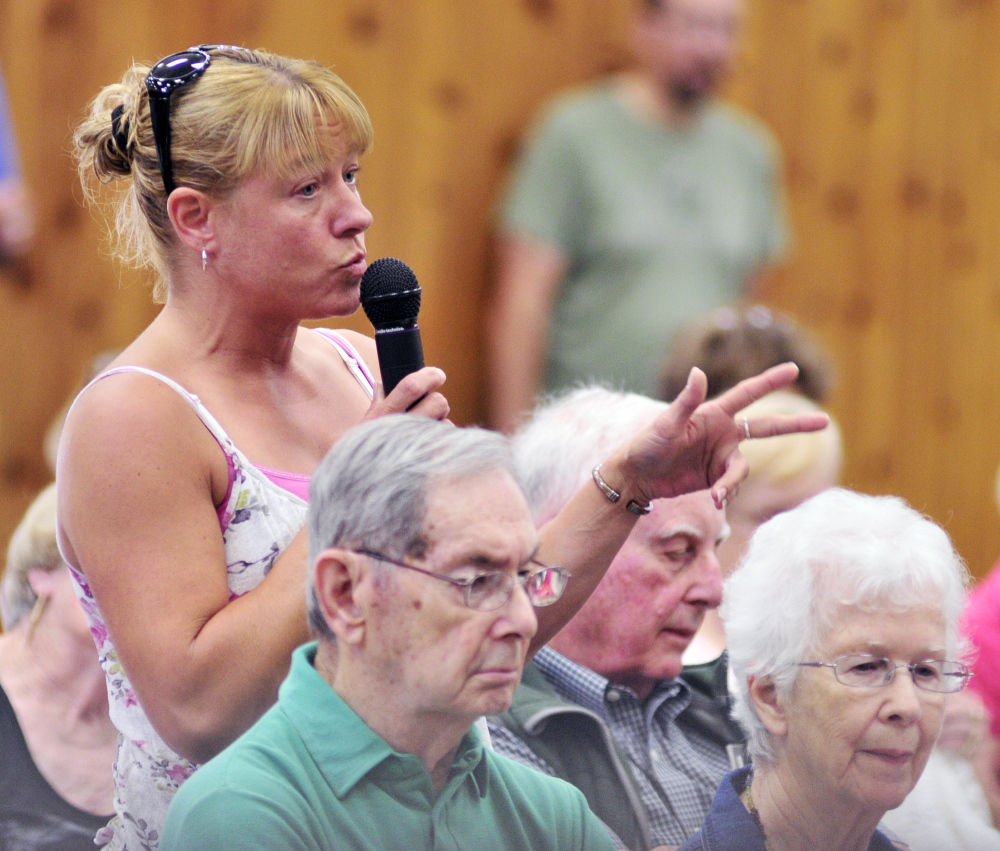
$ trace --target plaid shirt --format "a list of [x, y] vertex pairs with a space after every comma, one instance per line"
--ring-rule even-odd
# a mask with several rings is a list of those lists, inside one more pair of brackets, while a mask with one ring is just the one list
[[[731, 768], [725, 752], [721, 747], [677, 726], [676, 718], [688, 705], [690, 698], [688, 686], [679, 679], [660, 681], [643, 703], [630, 688], [612, 684], [606, 679], [549, 648], [543, 648], [534, 658], [538, 668], [560, 697], [592, 711], [606, 723], [618, 745], [628, 757], [637, 790], [643, 802], [655, 845], [679, 845], [700, 829], [721, 780]], [[556, 773], [518, 739], [490, 721], [494, 748], [499, 752], [549, 774]]]

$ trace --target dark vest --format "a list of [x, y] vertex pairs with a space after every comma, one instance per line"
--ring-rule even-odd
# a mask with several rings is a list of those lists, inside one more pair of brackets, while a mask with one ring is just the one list
[[554, 770], [559, 777], [571, 783], [582, 791], [591, 809], [631, 849], [644, 851], [652, 846], [643, 804], [636, 789], [627, 757], [619, 750], [605, 724], [592, 712], [560, 698], [533, 663], [526, 667], [510, 709], [500, 717], [501, 722]]
[[[593, 712], [561, 698], [533, 663], [526, 667], [510, 708], [499, 720], [560, 777], [580, 789], [594, 813], [633, 851], [645, 851], [653, 845], [644, 806], [633, 777], [629, 760], [617, 745], [605, 723]], [[691, 704], [677, 717], [677, 724], [686, 732], [695, 732], [725, 748], [731, 745], [741, 754], [746, 737], [730, 716], [731, 703], [726, 682], [728, 666], [725, 655], [713, 662], [685, 668], [682, 677], [691, 689]]]

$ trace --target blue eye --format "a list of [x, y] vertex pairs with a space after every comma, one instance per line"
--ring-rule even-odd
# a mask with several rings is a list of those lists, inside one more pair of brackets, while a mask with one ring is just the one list
[[306, 197], [313, 197], [318, 190], [318, 183], [311, 183], [304, 186], [299, 190], [299, 194], [300, 194]]
[[349, 185], [353, 186], [357, 184], [359, 169], [357, 168], [352, 168], [344, 173], [344, 181]]

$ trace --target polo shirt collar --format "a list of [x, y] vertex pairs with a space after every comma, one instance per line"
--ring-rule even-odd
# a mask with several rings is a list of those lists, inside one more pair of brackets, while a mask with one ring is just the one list
[[[310, 642], [293, 651], [290, 673], [279, 689], [279, 705], [297, 731], [318, 768], [335, 794], [342, 799], [367, 775], [379, 766], [390, 761], [397, 765], [394, 769], [405, 773], [426, 771], [416, 755], [398, 753], [368, 726], [342, 699], [315, 669], [314, 664], [318, 643]], [[480, 796], [485, 798], [488, 788], [488, 774], [485, 751], [478, 731], [473, 726], [459, 745], [452, 771], [452, 776], [470, 774]]]

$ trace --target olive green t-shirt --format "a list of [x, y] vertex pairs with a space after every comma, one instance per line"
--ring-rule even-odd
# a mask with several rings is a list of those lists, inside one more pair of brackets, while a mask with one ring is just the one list
[[315, 643], [296, 649], [290, 673], [280, 690], [278, 703], [229, 748], [199, 769], [181, 788], [170, 806], [160, 846], [161, 851], [352, 851], [507, 849], [511, 851], [613, 851], [614, 844], [575, 787], [516, 763], [484, 748], [476, 728], [467, 733], [457, 753], [450, 780], [439, 795], [435, 795], [430, 775], [416, 756], [396, 752], [353, 712], [314, 669]]
[[624, 100], [616, 84], [607, 84], [560, 98], [542, 118], [523, 151], [502, 210], [503, 230], [529, 235], [561, 250], [568, 260], [568, 275], [556, 298], [549, 341], [545, 388], [554, 389], [582, 380], [602, 379], [621, 389], [655, 395], [659, 366], [675, 328], [681, 323], [740, 296], [747, 278], [783, 252], [786, 238], [775, 144], [757, 121], [715, 100], [705, 104], [689, 127], [674, 128], [637, 114]]

